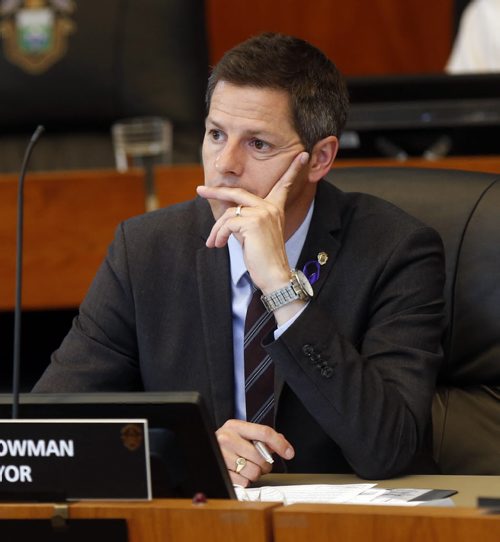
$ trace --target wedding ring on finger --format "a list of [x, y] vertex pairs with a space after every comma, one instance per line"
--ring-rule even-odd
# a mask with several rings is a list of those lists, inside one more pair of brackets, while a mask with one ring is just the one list
[[247, 460], [246, 459], [242, 457], [238, 457], [235, 462], [236, 465], [235, 472], [239, 474], [247, 464]]
[[235, 216], [237, 217], [241, 217], [241, 215], [242, 205], [238, 205], [236, 209]]

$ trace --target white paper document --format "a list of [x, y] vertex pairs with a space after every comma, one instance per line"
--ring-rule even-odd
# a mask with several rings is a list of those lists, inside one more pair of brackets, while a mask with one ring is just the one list
[[321, 484], [307, 485], [267, 486], [256, 488], [246, 488], [235, 486], [236, 495], [240, 501], [281, 502], [286, 505], [297, 503], [316, 503], [388, 505], [415, 506], [421, 504], [421, 501], [413, 500], [430, 491], [429, 489], [389, 489], [377, 488], [375, 484], [347, 484], [343, 485]]

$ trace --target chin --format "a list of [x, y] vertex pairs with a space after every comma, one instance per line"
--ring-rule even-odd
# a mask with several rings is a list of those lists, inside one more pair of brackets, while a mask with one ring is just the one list
[[232, 204], [222, 202], [218, 200], [208, 200], [210, 206], [215, 219], [216, 220], [218, 220], [231, 205]]

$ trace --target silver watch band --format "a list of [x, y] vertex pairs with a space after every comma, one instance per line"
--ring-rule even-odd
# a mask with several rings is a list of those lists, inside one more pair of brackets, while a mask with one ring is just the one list
[[293, 288], [292, 284], [290, 284], [285, 287], [279, 289], [273, 292], [268, 295], [262, 295], [261, 300], [265, 307], [268, 312], [273, 312], [279, 308], [295, 300], [299, 299], [299, 295]]
[[261, 300], [268, 312], [273, 312], [279, 308], [298, 299], [309, 300], [313, 295], [313, 291], [309, 282], [303, 272], [295, 269], [290, 270], [290, 282], [288, 285], [266, 295], [261, 296]]

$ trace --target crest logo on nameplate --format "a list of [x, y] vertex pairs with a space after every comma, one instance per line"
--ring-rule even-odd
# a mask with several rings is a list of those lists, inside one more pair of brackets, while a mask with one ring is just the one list
[[32, 75], [37, 75], [46, 71], [54, 64], [63, 57], [67, 50], [68, 35], [75, 30], [75, 24], [70, 17], [76, 9], [75, 0], [0, 0], [0, 34], [6, 59]]

